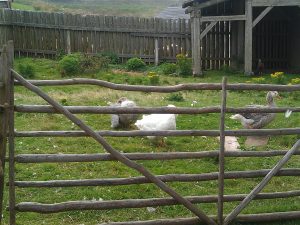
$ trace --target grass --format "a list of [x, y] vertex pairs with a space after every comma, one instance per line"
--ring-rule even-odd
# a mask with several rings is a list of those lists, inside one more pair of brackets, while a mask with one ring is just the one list
[[[121, 92], [93, 86], [66, 86], [64, 87], [41, 87], [44, 91], [58, 101], [66, 105], [80, 105], [105, 106], [123, 96], [136, 101], [139, 106], [164, 106], [170, 104], [189, 107], [196, 100], [195, 107], [215, 106], [220, 104], [220, 91], [187, 91], [181, 92], [184, 101], [169, 101], [170, 94]], [[16, 188], [16, 195], [17, 202], [29, 201], [33, 202], [50, 203], [81, 200], [106, 200], [167, 197], [167, 195], [151, 184], [109, 187], [43, 188]], [[42, 215], [34, 213], [17, 213], [18, 224], [27, 225], [49, 224], [54, 225], [81, 224], [89, 225], [112, 221], [147, 220], [161, 218], [187, 217], [193, 215], [181, 206], [169, 206], [167, 207], [157, 207], [155, 211], [150, 213], [147, 209], [131, 209], [96, 211], [69, 212], [46, 215]], [[139, 174], [117, 162], [96, 162], [92, 163], [72, 163], [16, 164], [16, 180], [45, 180], [82, 179], [128, 177], [138, 176]], [[105, 138], [113, 147], [123, 152], [165, 152], [188, 151], [192, 152], [218, 149], [219, 144], [216, 138], [204, 137], [168, 137], [166, 147], [155, 147], [145, 138]], [[16, 154], [72, 153], [76, 154], [89, 153], [104, 153], [103, 148], [90, 138], [15, 138]], [[146, 161], [139, 162], [155, 174], [185, 173], [192, 174], [218, 172], [218, 164], [216, 159], [202, 159], [200, 160]], [[48, 114], [26, 114], [16, 113], [15, 123], [17, 131], [28, 130], [77, 130], [76, 126], [60, 115]], [[278, 211], [289, 211], [300, 210], [300, 197], [295, 198], [257, 201], [252, 202], [242, 213], [258, 213]], [[112, 69], [91, 74], [85, 74], [80, 77], [89, 77], [106, 80], [117, 83], [138, 84], [146, 84], [148, 80], [144, 73], [133, 73], [123, 72], [122, 66], [115, 66], [120, 70]], [[178, 115], [177, 120], [177, 129], [219, 129], [219, 114], [203, 114], [201, 115]], [[272, 168], [281, 157], [271, 158], [232, 158], [226, 159], [226, 171], [241, 170], [252, 170]], [[21, 63], [34, 65], [36, 73], [36, 79], [60, 79], [56, 61], [44, 59], [21, 58], [16, 60], [15, 68]], [[184, 196], [205, 195], [217, 194], [217, 181], [208, 182], [170, 183], [168, 184]], [[247, 104], [265, 104], [265, 92], [243, 91], [236, 92], [230, 91], [228, 95], [228, 106], [232, 107], [243, 106]], [[224, 73], [219, 71], [208, 71], [204, 78], [180, 77], [160, 75], [161, 84], [173, 85], [180, 83], [211, 82], [221, 82]], [[225, 194], [249, 193], [261, 179], [241, 179], [237, 180], [225, 180]], [[275, 177], [263, 192], [297, 190], [300, 182], [299, 177]], [[96, 130], [110, 130], [110, 115], [78, 115], [83, 121]], [[256, 150], [290, 149], [300, 136], [274, 137], [264, 149], [259, 148]], [[15, 94], [15, 104], [46, 104], [40, 98], [21, 87], [16, 87]], [[291, 127], [299, 127], [300, 119], [295, 112], [289, 119], [285, 119], [283, 114], [279, 114], [276, 119], [268, 128]], [[299, 106], [299, 102], [294, 99], [290, 94], [282, 93], [284, 98], [278, 101], [278, 106]], [[246, 82], [250, 79], [239, 74], [227, 74], [230, 83]], [[216, 204], [198, 204], [207, 214], [216, 214]], [[226, 129], [238, 129], [242, 126], [237, 122], [229, 119], [230, 115], [226, 115]], [[299, 156], [294, 156], [285, 168], [300, 168]], [[225, 213], [229, 213], [238, 203], [225, 203]], [[288, 223], [270, 223], [270, 225], [289, 224], [299, 224], [300, 221], [292, 221]], [[245, 151], [249, 150], [244, 145], [245, 137], [238, 139]], [[159, 68], [148, 67], [148, 71], [155, 71], [159, 73]], [[8, 213], [4, 211], [4, 221], [8, 222]], [[8, 205], [8, 194], [5, 192], [5, 204]]]
[[29, 6], [33, 8], [38, 11], [50, 11], [54, 12], [61, 11], [73, 13], [90, 14], [115, 15], [113, 16], [129, 16], [150, 17], [154, 16], [159, 12], [166, 7], [172, 5], [180, 3], [178, 0], [166, 0], [162, 1], [156, 0], [102, 0], [101, 1], [97, 0], [60, 0], [56, 1], [42, 0], [15, 0], [13, 7], [20, 10], [19, 5], [25, 6]]

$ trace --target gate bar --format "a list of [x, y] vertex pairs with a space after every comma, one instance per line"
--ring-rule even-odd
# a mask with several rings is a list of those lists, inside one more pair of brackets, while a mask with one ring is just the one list
[[50, 97], [40, 89], [29, 82], [16, 72], [12, 70], [14, 76], [22, 85], [38, 95], [46, 101], [56, 109], [64, 115], [79, 127], [92, 137], [99, 143], [102, 145], [104, 149], [121, 162], [129, 167], [134, 169], [138, 171], [155, 184], [162, 190], [164, 191], [175, 199], [196, 215], [208, 225], [218, 225], [214, 220], [210, 218], [205, 214], [197, 207], [189, 201], [180, 195], [141, 165], [129, 159], [113, 148], [103, 137], [98, 134], [77, 117], [71, 113], [57, 102]]
[[219, 162], [219, 174], [218, 183], [219, 187], [218, 202], [218, 221], [219, 225], [223, 225], [224, 197], [224, 179], [225, 173], [224, 175], [225, 163], [225, 118], [226, 108], [227, 92], [226, 88], [227, 84], [227, 79], [228, 78], [224, 77], [222, 83], [222, 103], [221, 107], [220, 124], [220, 141]]
[[225, 218], [224, 225], [227, 225], [231, 223], [237, 216], [257, 195], [269, 182], [289, 160], [299, 148], [300, 146], [300, 138], [295, 144], [287, 153], [275, 166], [265, 177], [250, 193], [231, 213]]

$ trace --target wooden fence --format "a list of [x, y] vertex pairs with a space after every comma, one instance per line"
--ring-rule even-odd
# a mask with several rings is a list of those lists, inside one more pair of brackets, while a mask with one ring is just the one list
[[[232, 220], [239, 221], [270, 221], [291, 218], [300, 218], [300, 212], [277, 212], [265, 214], [245, 215], [236, 216], [247, 206], [251, 200], [285, 198], [300, 196], [300, 191], [296, 190], [285, 192], [259, 193], [273, 176], [300, 176], [300, 170], [296, 168], [292, 169], [282, 169], [283, 165], [294, 155], [299, 155], [300, 140], [288, 151], [243, 151], [225, 152], [224, 146], [225, 136], [280, 135], [291, 135], [300, 134], [300, 128], [245, 130], [225, 130], [225, 113], [255, 112], [285, 112], [288, 108], [295, 113], [300, 112], [300, 107], [289, 108], [285, 107], [279, 108], [230, 108], [226, 107], [227, 91], [248, 90], [300, 91], [300, 85], [289, 86], [281, 85], [235, 84], [228, 84], [225, 77], [222, 84], [207, 84], [199, 83], [160, 87], [146, 86], [122, 85], [99, 80], [87, 79], [55, 80], [41, 80], [27, 81], [11, 68], [13, 56], [12, 42], [3, 48], [0, 63], [0, 78], [6, 78], [0, 80], [0, 93], [4, 94], [5, 101], [1, 102], [0, 119], [5, 115], [8, 120], [7, 127], [0, 132], [2, 136], [8, 135], [9, 149], [9, 195], [10, 225], [16, 224], [16, 212], [53, 213], [74, 210], [98, 210], [128, 208], [138, 208], [154, 206], [183, 205], [197, 216], [196, 218], [180, 218], [148, 221], [113, 223], [106, 223], [110, 225], [126, 224], [151, 225], [175, 224], [194, 225], [202, 221], [209, 225], [224, 224], [230, 224]], [[40, 86], [80, 85], [84, 84], [95, 85], [116, 90], [168, 93], [180, 91], [203, 90], [222, 90], [222, 101], [221, 106], [215, 107], [193, 108], [171, 108], [167, 107], [149, 108], [136, 107], [132, 109], [109, 107], [72, 106], [66, 107], [62, 106], [37, 87]], [[75, 113], [111, 114], [138, 113], [166, 113], [187, 114], [220, 113], [220, 130], [192, 130], [158, 131], [94, 131], [74, 115]], [[101, 186], [143, 184], [152, 182], [172, 198], [138, 199], [132, 199], [108, 201], [86, 201], [66, 202], [51, 204], [45, 204], [29, 202], [22, 202], [16, 203], [15, 188], [42, 187], [58, 187]], [[15, 163], [44, 163], [109, 161], [117, 160], [141, 173], [141, 177], [79, 180], [20, 181], [15, 180]], [[203, 136], [220, 136], [220, 150], [203, 152], [147, 153], [134, 153], [124, 154], [116, 150], [105, 141], [104, 136], [118, 137], [139, 136]], [[14, 141], [15, 137], [67, 137], [90, 136], [99, 142], [109, 154], [23, 154], [15, 155]], [[219, 157], [219, 172], [203, 174], [192, 174], [154, 175], [137, 161], [142, 160], [165, 160], [211, 158], [212, 157]], [[23, 113], [60, 113], [64, 115], [84, 131], [14, 131], [14, 112]], [[224, 163], [225, 157], [263, 157], [284, 156], [273, 169], [248, 171], [231, 171], [225, 172]], [[182, 182], [219, 180], [219, 196], [200, 196], [186, 197], [182, 196], [169, 187], [165, 182]], [[224, 195], [224, 179], [258, 178], [264, 177], [262, 181], [250, 194]], [[22, 85], [35, 93], [49, 103], [48, 107], [41, 105], [37, 106], [33, 105], [22, 106], [14, 105], [14, 85]], [[218, 202], [218, 217], [209, 217], [193, 204], [200, 203], [215, 203]], [[241, 201], [238, 207], [231, 212], [224, 220], [223, 207], [224, 203], [233, 201]], [[4, 163], [5, 152], [1, 149], [1, 159]], [[3, 189], [3, 178], [0, 185]]]
[[[18, 55], [33, 56], [41, 55], [46, 56], [53, 56], [58, 53], [65, 52], [82, 52], [91, 54], [95, 54], [103, 52], [112, 52], [117, 54], [123, 61], [132, 57], [138, 57], [152, 63], [156, 61], [165, 62], [175, 62], [177, 53], [191, 56], [192, 52], [191, 45], [191, 24], [190, 20], [182, 19], [174, 20], [168, 19], [150, 18], [120, 17], [88, 15], [87, 16], [58, 13], [35, 12], [14, 10], [2, 10], [0, 13], [0, 45], [4, 44], [9, 40], [14, 40], [15, 50]], [[202, 45], [203, 53], [203, 65], [204, 69], [218, 69], [225, 64], [229, 65], [230, 59], [230, 22], [219, 22], [203, 39]], [[204, 22], [203, 29], [207, 26]]]

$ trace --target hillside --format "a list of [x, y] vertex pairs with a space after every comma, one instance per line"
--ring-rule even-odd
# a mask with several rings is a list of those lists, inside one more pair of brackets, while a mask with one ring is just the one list
[[180, 5], [183, 0], [14, 0], [13, 8], [17, 9], [26, 10], [43, 11], [66, 12], [86, 14], [100, 14], [105, 15], [126, 16], [130, 16], [149, 17], [157, 15], [161, 11], [165, 8], [169, 6]]

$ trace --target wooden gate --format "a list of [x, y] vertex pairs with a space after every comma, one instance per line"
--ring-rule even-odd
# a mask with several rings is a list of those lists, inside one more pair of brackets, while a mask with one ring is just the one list
[[[95, 210], [142, 207], [181, 204], [191, 211], [197, 217], [184, 219], [180, 218], [167, 220], [114, 223], [108, 224], [182, 224], [186, 225], [197, 224], [201, 221], [207, 224], [229, 224], [234, 220], [253, 221], [272, 220], [276, 214], [278, 220], [286, 217], [300, 218], [300, 212], [295, 212], [264, 214], [237, 216], [248, 203], [254, 198], [264, 199], [273, 198], [282, 198], [300, 195], [299, 191], [294, 192], [258, 194], [274, 175], [299, 175], [299, 171], [280, 170], [293, 154], [299, 154], [300, 139], [290, 151], [242, 152], [225, 152], [224, 146], [225, 136], [282, 135], [300, 134], [300, 128], [248, 130], [225, 130], [225, 113], [258, 112], [284, 112], [289, 109], [295, 112], [300, 112], [300, 108], [230, 108], [226, 107], [227, 90], [266, 90], [289, 91], [300, 91], [300, 85], [291, 86], [275, 85], [228, 84], [225, 77], [222, 84], [201, 83], [185, 84], [164, 87], [124, 85], [110, 83], [105, 81], [89, 79], [43, 80], [28, 81], [12, 69], [13, 50], [11, 42], [3, 48], [1, 59], [1, 78], [5, 77], [0, 84], [5, 87], [5, 101], [1, 103], [1, 118], [6, 115], [8, 123], [2, 122], [2, 137], [7, 135], [9, 144], [9, 197], [10, 225], [16, 224], [16, 212], [25, 212], [52, 213], [74, 210]], [[36, 86], [55, 85], [76, 85], [78, 84], [96, 85], [117, 90], [169, 93], [186, 90], [222, 90], [222, 103], [220, 107], [191, 108], [170, 108], [166, 107], [152, 108], [135, 108], [129, 109], [109, 107], [69, 107], [61, 105]], [[127, 113], [166, 113], [187, 114], [220, 113], [220, 130], [188, 130], [166, 131], [103, 131], [97, 132], [93, 130], [73, 114], [86, 112], [93, 113], [118, 114]], [[82, 201], [51, 204], [46, 204], [27, 202], [16, 203], [15, 188], [36, 187], [51, 187], [94, 186], [106, 184], [119, 184], [150, 183], [154, 184], [173, 198], [156, 199], [155, 201], [148, 199], [134, 201], [130, 199], [123, 201]], [[99, 180], [82, 180], [20, 181], [15, 180], [15, 163], [66, 162], [79, 162], [100, 161], [105, 160], [117, 160], [140, 173], [144, 176], [129, 179]], [[162, 154], [158, 153], [124, 154], [113, 148], [103, 137], [108, 136], [192, 136], [220, 136], [221, 142], [219, 151], [188, 153], [187, 152]], [[14, 141], [16, 137], [39, 137], [52, 135], [68, 137], [87, 136], [94, 138], [110, 154], [84, 155], [63, 155], [59, 154], [43, 155], [32, 154], [28, 155], [15, 155]], [[219, 157], [219, 173], [207, 175], [203, 174], [179, 176], [159, 176], [152, 174], [147, 168], [134, 161], [139, 160], [154, 160], [200, 158], [205, 157]], [[82, 129], [81, 131], [60, 132], [56, 131], [18, 132], [14, 130], [14, 112], [25, 113], [60, 113]], [[224, 157], [274, 156], [284, 155], [283, 159], [271, 170], [238, 172], [225, 172]], [[165, 182], [180, 181], [201, 181], [205, 180], [219, 180], [219, 196], [204, 196], [197, 198], [189, 198], [182, 196], [168, 186]], [[261, 183], [247, 196], [234, 195], [224, 196], [224, 179], [243, 178], [248, 177], [264, 177]], [[50, 105], [44, 106], [14, 106], [14, 85], [22, 85], [44, 99]], [[209, 217], [193, 204], [200, 202], [218, 202], [218, 217]], [[225, 201], [239, 201], [243, 202], [230, 214], [224, 220], [223, 207]], [[4, 165], [5, 152], [3, 146], [6, 138], [1, 138], [1, 159]], [[1, 183], [3, 195], [3, 172]]]

